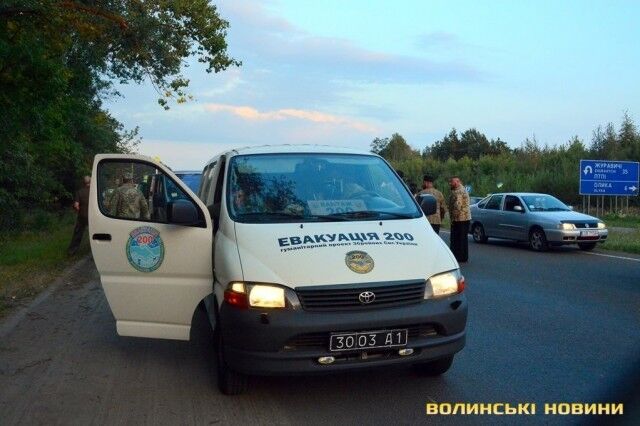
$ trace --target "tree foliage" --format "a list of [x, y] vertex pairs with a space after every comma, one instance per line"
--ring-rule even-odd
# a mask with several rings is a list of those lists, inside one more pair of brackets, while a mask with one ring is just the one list
[[[540, 144], [535, 137], [527, 138], [519, 147], [512, 149], [499, 138], [490, 140], [476, 129], [470, 129], [459, 134], [454, 128], [441, 139], [426, 147], [420, 155], [409, 147], [403, 151], [407, 155], [399, 156], [388, 148], [390, 140], [377, 138], [372, 144], [372, 150], [389, 160], [396, 169], [402, 171], [408, 183], [421, 184], [423, 174], [430, 174], [436, 177], [436, 187], [448, 192], [447, 178], [455, 175], [460, 176], [464, 183], [473, 186], [472, 194], [481, 196], [498, 191], [532, 191], [550, 193], [569, 203], [579, 203], [579, 159], [602, 159], [640, 161], [640, 133], [629, 115], [625, 112], [618, 132], [612, 123], [597, 127], [593, 134], [591, 144], [588, 148], [576, 135], [564, 144], [552, 147]], [[632, 203], [640, 202], [636, 196]], [[397, 138], [406, 143], [399, 134]]]
[[228, 23], [219, 16], [215, 7], [206, 0], [103, 0], [81, 1], [43, 0], [8, 0], [0, 6], [0, 176], [0, 213], [5, 227], [14, 222], [21, 209], [68, 199], [81, 174], [88, 172], [93, 155], [98, 152], [123, 152], [133, 149], [138, 140], [137, 129], [128, 131], [102, 107], [103, 98], [114, 95], [113, 82], [121, 83], [150, 81], [159, 93], [159, 103], [167, 109], [171, 101], [180, 103], [188, 100], [188, 81], [181, 73], [189, 56], [206, 65], [207, 72], [218, 72], [241, 63], [228, 56], [225, 38]]

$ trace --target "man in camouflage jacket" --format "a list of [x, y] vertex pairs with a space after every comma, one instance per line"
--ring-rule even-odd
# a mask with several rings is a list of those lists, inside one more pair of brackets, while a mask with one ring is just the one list
[[449, 182], [451, 190], [449, 201], [449, 213], [451, 221], [450, 248], [459, 263], [468, 261], [468, 241], [467, 237], [471, 218], [469, 197], [467, 192], [461, 181], [458, 177], [452, 177]]
[[123, 184], [116, 189], [109, 203], [109, 208], [111, 215], [120, 218], [150, 220], [150, 214], [147, 201], [141, 191], [137, 188], [133, 182], [133, 178], [132, 173], [128, 172], [123, 175]]
[[438, 234], [447, 209], [444, 197], [442, 193], [434, 187], [433, 182], [434, 181], [433, 177], [429, 175], [425, 175], [423, 178], [423, 189], [417, 195], [426, 194], [431, 194], [436, 200], [436, 212], [433, 214], [428, 216], [427, 218], [433, 229]]

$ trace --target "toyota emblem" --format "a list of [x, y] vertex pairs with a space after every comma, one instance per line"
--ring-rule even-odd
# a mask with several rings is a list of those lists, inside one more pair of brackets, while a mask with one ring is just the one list
[[375, 293], [374, 293], [370, 291], [366, 291], [359, 294], [359, 301], [363, 304], [368, 304], [372, 303], [375, 299]]

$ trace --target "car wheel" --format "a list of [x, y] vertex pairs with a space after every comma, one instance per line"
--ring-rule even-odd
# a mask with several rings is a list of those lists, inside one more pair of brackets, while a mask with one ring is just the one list
[[488, 239], [486, 235], [483, 226], [479, 223], [474, 224], [474, 225], [472, 229], [472, 233], [473, 239], [476, 243], [486, 243]]
[[247, 390], [248, 384], [248, 380], [247, 376], [230, 369], [226, 362], [224, 352], [224, 344], [221, 332], [217, 323], [214, 332], [214, 337], [216, 344], [217, 372], [217, 377], [218, 387], [221, 392], [226, 395], [238, 395], [243, 393]]
[[443, 374], [447, 372], [450, 368], [452, 364], [454, 357], [453, 355], [433, 361], [421, 363], [414, 364], [413, 367], [414, 371], [419, 374], [425, 376], [438, 376]]
[[584, 251], [589, 251], [595, 248], [596, 247], [596, 243], [578, 243], [579, 248]]
[[543, 230], [539, 228], [535, 228], [530, 232], [529, 239], [530, 248], [535, 251], [544, 251], [548, 250], [549, 246], [546, 236]]

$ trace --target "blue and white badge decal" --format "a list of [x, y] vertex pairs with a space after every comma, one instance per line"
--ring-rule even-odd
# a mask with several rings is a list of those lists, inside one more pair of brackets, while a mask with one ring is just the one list
[[163, 261], [164, 255], [164, 245], [159, 233], [155, 228], [146, 226], [136, 228], [132, 231], [126, 244], [126, 252], [129, 263], [137, 270], [141, 272], [152, 272], [159, 268]]

